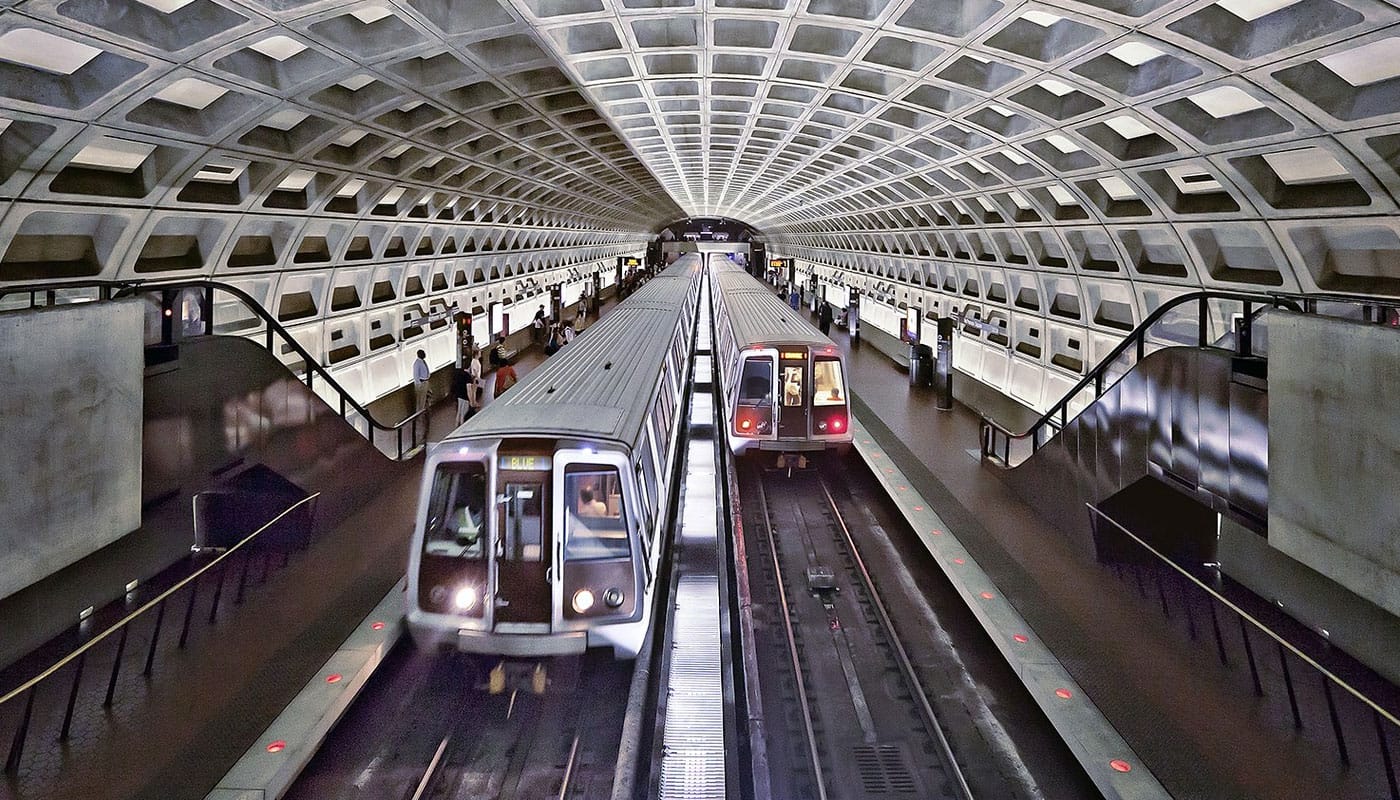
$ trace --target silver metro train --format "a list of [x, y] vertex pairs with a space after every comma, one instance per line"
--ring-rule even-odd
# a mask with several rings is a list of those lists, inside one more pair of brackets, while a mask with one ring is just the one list
[[685, 257], [652, 280], [428, 452], [410, 560], [406, 608], [409, 630], [419, 648], [519, 657], [539, 657], [581, 653], [591, 646], [611, 646], [619, 657], [635, 657], [647, 632], [669, 500], [675, 488], [680, 424], [703, 274], [701, 256]]
[[737, 454], [752, 450], [791, 452], [816, 451], [849, 446], [851, 439], [845, 363], [833, 342], [812, 325], [801, 311], [794, 311], [766, 285], [723, 256], [711, 253], [708, 269], [715, 320], [715, 356], [719, 363], [726, 419], [726, 435], [731, 451]]

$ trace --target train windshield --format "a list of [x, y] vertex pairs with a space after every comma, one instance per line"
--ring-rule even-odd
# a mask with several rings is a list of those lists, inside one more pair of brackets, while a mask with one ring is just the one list
[[485, 514], [487, 507], [487, 476], [485, 464], [478, 462], [449, 462], [440, 465], [433, 482], [424, 537], [424, 551], [427, 555], [477, 560], [484, 558]]
[[630, 545], [622, 498], [620, 474], [615, 467], [596, 465], [571, 465], [566, 471], [564, 482], [564, 495], [566, 504], [564, 557], [569, 561], [582, 561], [630, 558]]
[[771, 358], [757, 358], [751, 357], [744, 360], [741, 376], [738, 400], [740, 404], [751, 405], [765, 405], [771, 403], [771, 396], [773, 380], [773, 363]]
[[839, 359], [833, 358], [826, 359], [818, 358], [814, 366], [814, 405], [821, 406], [842, 405], [846, 403], [846, 393]]

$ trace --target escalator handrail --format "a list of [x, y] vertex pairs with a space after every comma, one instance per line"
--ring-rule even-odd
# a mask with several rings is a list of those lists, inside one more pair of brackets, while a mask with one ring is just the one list
[[394, 425], [388, 425], [377, 420], [369, 410], [355, 399], [290, 333], [279, 321], [245, 290], [231, 284], [207, 278], [167, 281], [144, 281], [140, 280], [67, 282], [58, 284], [7, 286], [0, 288], [0, 297], [7, 294], [44, 292], [66, 289], [98, 288], [108, 290], [103, 299], [113, 299], [144, 292], [190, 288], [212, 289], [229, 293], [239, 300], [261, 319], [268, 329], [277, 333], [297, 354], [307, 366], [308, 373], [313, 370], [339, 395], [343, 408], [347, 406], [362, 416], [373, 429], [395, 433], [416, 420], [424, 411], [417, 411]]
[[[1296, 296], [1274, 293], [1263, 295], [1215, 291], [1197, 291], [1174, 297], [1155, 309], [1072, 388], [1024, 431], [1014, 432], [983, 414], [982, 425], [999, 433], [1008, 440], [1015, 441], [1031, 437], [1047, 425], [1058, 430], [1068, 423], [1067, 409], [1070, 402], [1082, 391], [1102, 378], [1110, 366], [1128, 349], [1146, 341], [1147, 332], [1169, 312], [1178, 307], [1194, 302], [1204, 304], [1213, 300], [1234, 301], [1264, 308], [1287, 308], [1297, 311], [1303, 311], [1296, 301]], [[1110, 387], [1100, 385], [1100, 392]], [[1207, 346], [1203, 340], [1197, 346]], [[1033, 450], [1037, 448], [1033, 437]]]

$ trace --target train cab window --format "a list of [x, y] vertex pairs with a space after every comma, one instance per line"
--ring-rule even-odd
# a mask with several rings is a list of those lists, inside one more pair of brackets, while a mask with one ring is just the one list
[[834, 405], [841, 405], [846, 403], [846, 396], [840, 360], [836, 359], [818, 359], [814, 366], [814, 397], [813, 402], [815, 406]]
[[568, 467], [564, 481], [564, 495], [566, 499], [564, 558], [569, 561], [582, 561], [630, 558], [629, 538], [621, 489], [621, 481], [618, 469], [611, 467], [580, 465]]
[[543, 483], [537, 482], [506, 482], [504, 494], [504, 505], [505, 511], [504, 528], [499, 557], [518, 562], [538, 562], [544, 559], [542, 504]]
[[773, 360], [766, 358], [748, 358], [744, 360], [740, 381], [739, 404], [762, 405], [771, 403], [771, 389], [773, 381]]
[[487, 477], [485, 465], [478, 462], [441, 463], [435, 476], [429, 503], [429, 513], [424, 539], [424, 551], [426, 555], [478, 560], [485, 557], [484, 543], [487, 500]]
[[783, 366], [783, 406], [788, 407], [794, 407], [803, 405], [803, 377], [804, 367], [799, 366]]

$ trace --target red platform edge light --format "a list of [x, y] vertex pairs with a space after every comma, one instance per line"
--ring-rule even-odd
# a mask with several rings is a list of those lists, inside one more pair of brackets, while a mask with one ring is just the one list
[[984, 591], [979, 594], [984, 599], [990, 600], [994, 598], [994, 594], [988, 591]]
[[339, 683], [342, 679], [342, 675], [339, 673], [332, 673], [326, 677], [326, 682], [329, 684]]
[[953, 560], [955, 564], [961, 565], [965, 563], [965, 560], [961, 558], [956, 558]]
[[385, 627], [385, 623], [381, 621], [376, 621], [371, 624], [371, 628], [376, 631], [381, 630]]
[[1017, 643], [1021, 643], [1023, 644], [1029, 642], [1028, 637], [1022, 634], [1014, 634], [1013, 638]]
[[1063, 688], [1057, 688], [1054, 693], [1058, 697], [1062, 699], [1071, 699], [1072, 695], [1069, 689]]
[[272, 753], [277, 753], [282, 751], [286, 748], [287, 744], [285, 740], [281, 740], [280, 739], [269, 743], [266, 747], [267, 752]]
[[914, 505], [914, 510], [919, 511], [925, 510], [923, 509], [925, 508], [921, 505], [916, 505], [915, 507]]
[[931, 534], [935, 536], [939, 536], [943, 534], [944, 533], [940, 530], [935, 529], [931, 531]]
[[1112, 769], [1119, 772], [1124, 773], [1130, 772], [1132, 768], [1131, 764], [1121, 759], [1114, 759], [1109, 762]]

